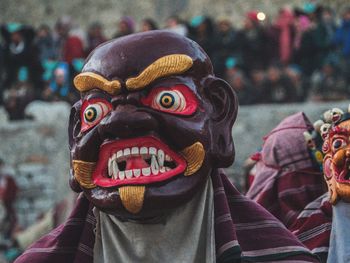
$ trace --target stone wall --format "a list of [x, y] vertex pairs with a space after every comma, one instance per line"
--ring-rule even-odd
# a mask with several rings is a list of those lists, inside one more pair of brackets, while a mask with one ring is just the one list
[[[196, 15], [209, 15], [215, 18], [224, 17], [231, 19], [235, 26], [239, 26], [242, 22], [244, 14], [250, 10], [258, 10], [266, 13], [268, 16], [275, 15], [280, 7], [287, 5], [294, 6], [302, 6], [305, 0], [244, 0], [146, 0], [140, 1], [118, 0], [78, 0], [70, 1], [64, 0], [58, 1], [36, 0], [0, 0], [0, 6], [1, 14], [0, 19], [0, 23], [9, 22], [19, 22], [32, 24], [36, 26], [45, 23], [52, 26], [59, 17], [64, 14], [71, 15], [84, 30], [90, 22], [100, 21], [105, 25], [108, 36], [111, 36], [116, 30], [118, 19], [124, 15], [130, 15], [135, 18], [138, 22], [145, 17], [152, 17], [162, 25], [168, 16], [176, 14], [187, 20]], [[345, 0], [319, 0], [318, 2], [326, 4], [340, 10], [349, 2]]]
[[50, 104], [42, 102], [34, 102], [28, 106], [26, 111], [36, 119], [34, 120], [7, 122], [6, 115], [3, 109], [0, 107], [0, 136], [1, 140], [0, 157], [5, 161], [7, 172], [14, 177], [20, 190], [17, 200], [16, 207], [19, 214], [19, 222], [21, 226], [27, 226], [34, 222], [37, 217], [46, 212], [58, 201], [62, 200], [69, 190], [68, 184], [69, 166], [69, 154], [67, 132], [68, 117], [70, 110], [70, 106], [65, 103]]
[[[34, 120], [7, 122], [4, 110], [0, 107], [0, 136], [1, 140], [0, 157], [6, 161], [8, 170], [15, 178], [21, 190], [16, 206], [19, 212], [19, 221], [24, 226], [28, 225], [34, 221], [37, 216], [46, 211], [63, 198], [70, 190], [68, 186], [69, 164], [69, 154], [67, 134], [67, 125], [70, 106], [64, 103], [32, 102], [27, 109], [27, 113], [34, 116]], [[233, 129], [233, 136], [236, 147], [236, 160], [233, 166], [227, 169], [228, 173], [238, 187], [242, 186], [244, 180], [241, 176], [243, 163], [246, 158], [262, 145], [262, 138], [284, 118], [289, 115], [303, 110], [312, 122], [317, 120], [324, 111], [335, 106], [346, 109], [349, 101], [333, 103], [313, 103], [282, 105], [264, 105], [240, 107], [237, 120]]]

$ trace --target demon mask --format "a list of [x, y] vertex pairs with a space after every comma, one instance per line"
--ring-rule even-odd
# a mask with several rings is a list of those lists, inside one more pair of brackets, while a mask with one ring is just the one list
[[324, 114], [325, 123], [320, 128], [320, 133], [324, 140], [322, 149], [325, 156], [323, 162], [324, 177], [327, 183], [330, 196], [330, 200], [332, 204], [336, 204], [339, 199], [349, 202], [350, 200], [350, 113], [344, 113], [341, 109], [334, 108]]
[[230, 165], [234, 158], [234, 147], [231, 135], [231, 129], [237, 113], [237, 102], [235, 93], [227, 83], [215, 77], [209, 58], [195, 42], [176, 34], [164, 31], [152, 31], [119, 38], [102, 45], [93, 51], [87, 59], [82, 72], [74, 80], [75, 87], [81, 92], [81, 100], [72, 107], [69, 131], [71, 155], [71, 177], [70, 184], [74, 191], [83, 191], [86, 196], [98, 209], [125, 219], [145, 219], [165, 214], [168, 209], [174, 208], [188, 201], [200, 188], [214, 169]]

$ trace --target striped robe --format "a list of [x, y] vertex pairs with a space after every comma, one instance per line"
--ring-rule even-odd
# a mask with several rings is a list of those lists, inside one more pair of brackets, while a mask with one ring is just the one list
[[304, 138], [303, 133], [313, 128], [311, 124], [304, 114], [300, 112], [286, 118], [264, 138], [264, 143], [260, 154], [260, 158], [255, 167], [255, 173], [254, 180], [246, 195], [261, 205], [275, 216], [293, 233], [297, 236], [302, 243], [321, 258], [324, 263], [326, 260], [328, 251], [332, 217], [332, 209], [327, 197], [325, 184], [322, 173], [319, 168], [313, 161], [310, 155]]
[[[237, 262], [319, 262], [317, 258], [291, 233], [286, 229], [284, 225], [257, 203], [240, 194], [221, 170], [216, 170], [211, 176], [214, 192], [215, 239], [217, 263]], [[15, 262], [20, 263], [26, 262], [37, 263], [41, 262], [58, 263], [89, 263], [93, 263], [94, 231], [96, 221], [92, 212], [93, 205], [81, 194], [75, 208], [67, 221], [36, 242], [25, 251]]]

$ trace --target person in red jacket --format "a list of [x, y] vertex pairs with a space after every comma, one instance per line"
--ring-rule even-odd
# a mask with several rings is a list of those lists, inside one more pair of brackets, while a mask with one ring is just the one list
[[57, 59], [71, 64], [74, 59], [84, 58], [84, 49], [82, 39], [77, 34], [73, 34], [72, 29], [72, 22], [71, 18], [67, 16], [64, 16], [58, 20], [55, 26], [54, 47], [55, 45], [56, 55]]

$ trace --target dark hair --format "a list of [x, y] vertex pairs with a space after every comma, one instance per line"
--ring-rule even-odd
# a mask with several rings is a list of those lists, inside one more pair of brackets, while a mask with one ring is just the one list
[[89, 29], [93, 29], [97, 28], [102, 29], [103, 27], [101, 23], [97, 21], [94, 22], [93, 22], [89, 25]]
[[214, 32], [214, 25], [213, 20], [209, 17], [207, 15], [204, 19], [203, 23], [206, 25], [208, 35], [212, 35]]
[[46, 32], [51, 32], [51, 29], [49, 25], [45, 24], [42, 24], [38, 27], [38, 31], [43, 30], [48, 31]]
[[149, 18], [146, 18], [141, 22], [146, 23], [150, 26], [151, 30], [156, 30], [158, 29], [158, 25], [157, 24], [153, 19]]

